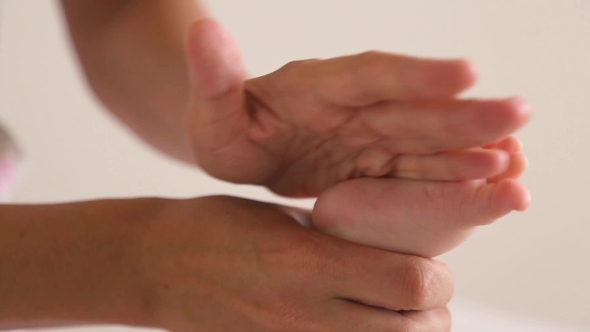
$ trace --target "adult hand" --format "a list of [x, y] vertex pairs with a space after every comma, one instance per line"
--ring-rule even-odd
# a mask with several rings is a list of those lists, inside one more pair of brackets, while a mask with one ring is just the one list
[[375, 52], [323, 60], [312, 60], [293, 62], [269, 75], [245, 81], [241, 59], [237, 47], [229, 35], [215, 21], [203, 20], [193, 25], [189, 39], [189, 61], [191, 66], [192, 98], [187, 117], [188, 135], [199, 164], [209, 174], [226, 181], [264, 185], [278, 194], [290, 196], [316, 196], [335, 183], [358, 177], [390, 177], [431, 180], [461, 180], [493, 177], [506, 170], [510, 162], [507, 154], [501, 150], [478, 149], [465, 150], [500, 140], [523, 126], [529, 118], [530, 110], [521, 99], [491, 100], [459, 100], [454, 97], [475, 83], [475, 74], [471, 64], [462, 60], [432, 60]]
[[171, 203], [158, 214], [157, 220], [149, 224], [142, 236], [140, 254], [142, 258], [141, 275], [145, 276], [145, 286], [151, 295], [147, 297], [154, 319], [154, 326], [180, 332], [196, 330], [217, 331], [419, 331], [445, 332], [450, 330], [450, 316], [445, 306], [451, 297], [452, 283], [448, 268], [436, 261], [398, 254], [355, 244], [299, 225], [296, 219], [300, 216], [307, 217], [308, 212], [265, 203], [230, 197], [209, 197]]

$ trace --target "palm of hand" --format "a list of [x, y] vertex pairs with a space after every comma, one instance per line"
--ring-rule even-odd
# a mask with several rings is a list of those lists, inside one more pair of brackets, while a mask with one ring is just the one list
[[529, 110], [517, 99], [494, 101], [458, 100], [453, 97], [474, 83], [474, 76], [469, 64], [463, 61], [434, 61], [374, 52], [325, 60], [312, 60], [293, 62], [266, 76], [243, 81], [241, 60], [235, 46], [218, 32], [214, 36], [216, 45], [201, 36], [202, 45], [193, 46], [193, 79], [197, 82], [188, 119], [190, 138], [198, 163], [210, 175], [231, 182], [263, 185], [280, 195], [300, 197], [316, 196], [335, 183], [362, 176], [380, 177], [384, 176], [432, 180], [456, 180], [482, 178], [497, 175], [508, 168], [509, 155], [499, 150], [466, 149], [498, 141], [524, 124], [528, 120]]

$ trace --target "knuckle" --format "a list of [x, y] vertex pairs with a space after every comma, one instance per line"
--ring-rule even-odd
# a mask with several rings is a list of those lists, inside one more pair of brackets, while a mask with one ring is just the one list
[[403, 283], [405, 296], [410, 310], [416, 310], [425, 308], [430, 306], [436, 296], [437, 289], [436, 280], [438, 280], [437, 271], [434, 261], [429, 260], [416, 257], [412, 257], [406, 265], [405, 267]]
[[273, 87], [279, 91], [290, 91], [291, 94], [300, 97], [310, 90], [313, 84], [310, 84], [310, 77], [312, 82], [316, 80], [313, 68], [310, 66], [314, 63], [321, 61], [316, 59], [310, 59], [306, 60], [301, 60], [291, 61], [281, 67], [275, 72], [268, 76]]
[[291, 61], [282, 66], [279, 70], [280, 71], [287, 73], [291, 73], [295, 71], [298, 71], [305, 67], [309, 64], [319, 61], [318, 59], [308, 59], [304, 60], [297, 60]]
[[285, 74], [290, 74], [297, 70], [300, 67], [301, 61], [297, 60], [295, 61], [291, 61], [280, 67], [277, 71], [277, 72]]
[[372, 50], [370, 51], [364, 52], [358, 55], [359, 64], [357, 68], [359, 77], [369, 79], [374, 79], [375, 75], [382, 75], [384, 69], [387, 66], [389, 58], [387, 54], [379, 51]]
[[371, 50], [360, 53], [358, 56], [361, 62], [372, 63], [381, 61], [384, 57], [385, 53], [375, 50]]

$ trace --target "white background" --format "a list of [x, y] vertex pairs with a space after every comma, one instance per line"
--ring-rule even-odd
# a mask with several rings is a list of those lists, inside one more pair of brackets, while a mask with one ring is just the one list
[[[590, 227], [588, 223], [590, 149], [590, 0], [450, 0], [442, 1], [362, 0], [220, 0], [211, 2], [211, 9], [231, 29], [241, 46], [251, 74], [264, 74], [291, 60], [315, 57], [327, 57], [374, 49], [419, 55], [448, 57], [468, 56], [479, 64], [482, 80], [469, 95], [490, 97], [518, 95], [526, 97], [536, 109], [535, 119], [519, 136], [524, 142], [531, 166], [524, 180], [532, 191], [533, 205], [528, 212], [509, 216], [492, 226], [484, 228], [465, 245], [443, 258], [454, 269], [457, 285], [457, 327], [475, 322], [481, 327], [466, 327], [470, 331], [486, 331], [491, 328], [490, 312], [499, 312], [547, 327], [547, 323], [579, 325], [583, 331], [590, 331]], [[71, 56], [54, 2], [39, 0], [4, 0], [0, 22], [0, 119], [11, 127], [26, 153], [28, 165], [13, 198], [20, 202], [47, 202], [112, 196], [119, 197], [151, 195], [180, 197], [227, 193], [267, 200], [278, 200], [262, 189], [224, 184], [162, 158], [132, 137], [98, 107], [84, 86]], [[495, 331], [528, 330], [509, 324]], [[476, 303], [486, 309], [480, 310], [465, 303]], [[310, 200], [298, 204], [310, 206]], [[550, 331], [566, 331], [560, 327]]]

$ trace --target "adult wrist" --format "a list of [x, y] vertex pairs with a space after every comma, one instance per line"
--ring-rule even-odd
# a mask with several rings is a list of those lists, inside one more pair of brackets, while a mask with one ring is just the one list
[[0, 329], [18, 329], [36, 327], [95, 324], [111, 324], [144, 327], [154, 327], [150, 315], [150, 305], [146, 298], [146, 289], [142, 286], [139, 266], [138, 241], [145, 223], [157, 210], [159, 200], [148, 199], [112, 200], [49, 205], [0, 205], [0, 299]]

